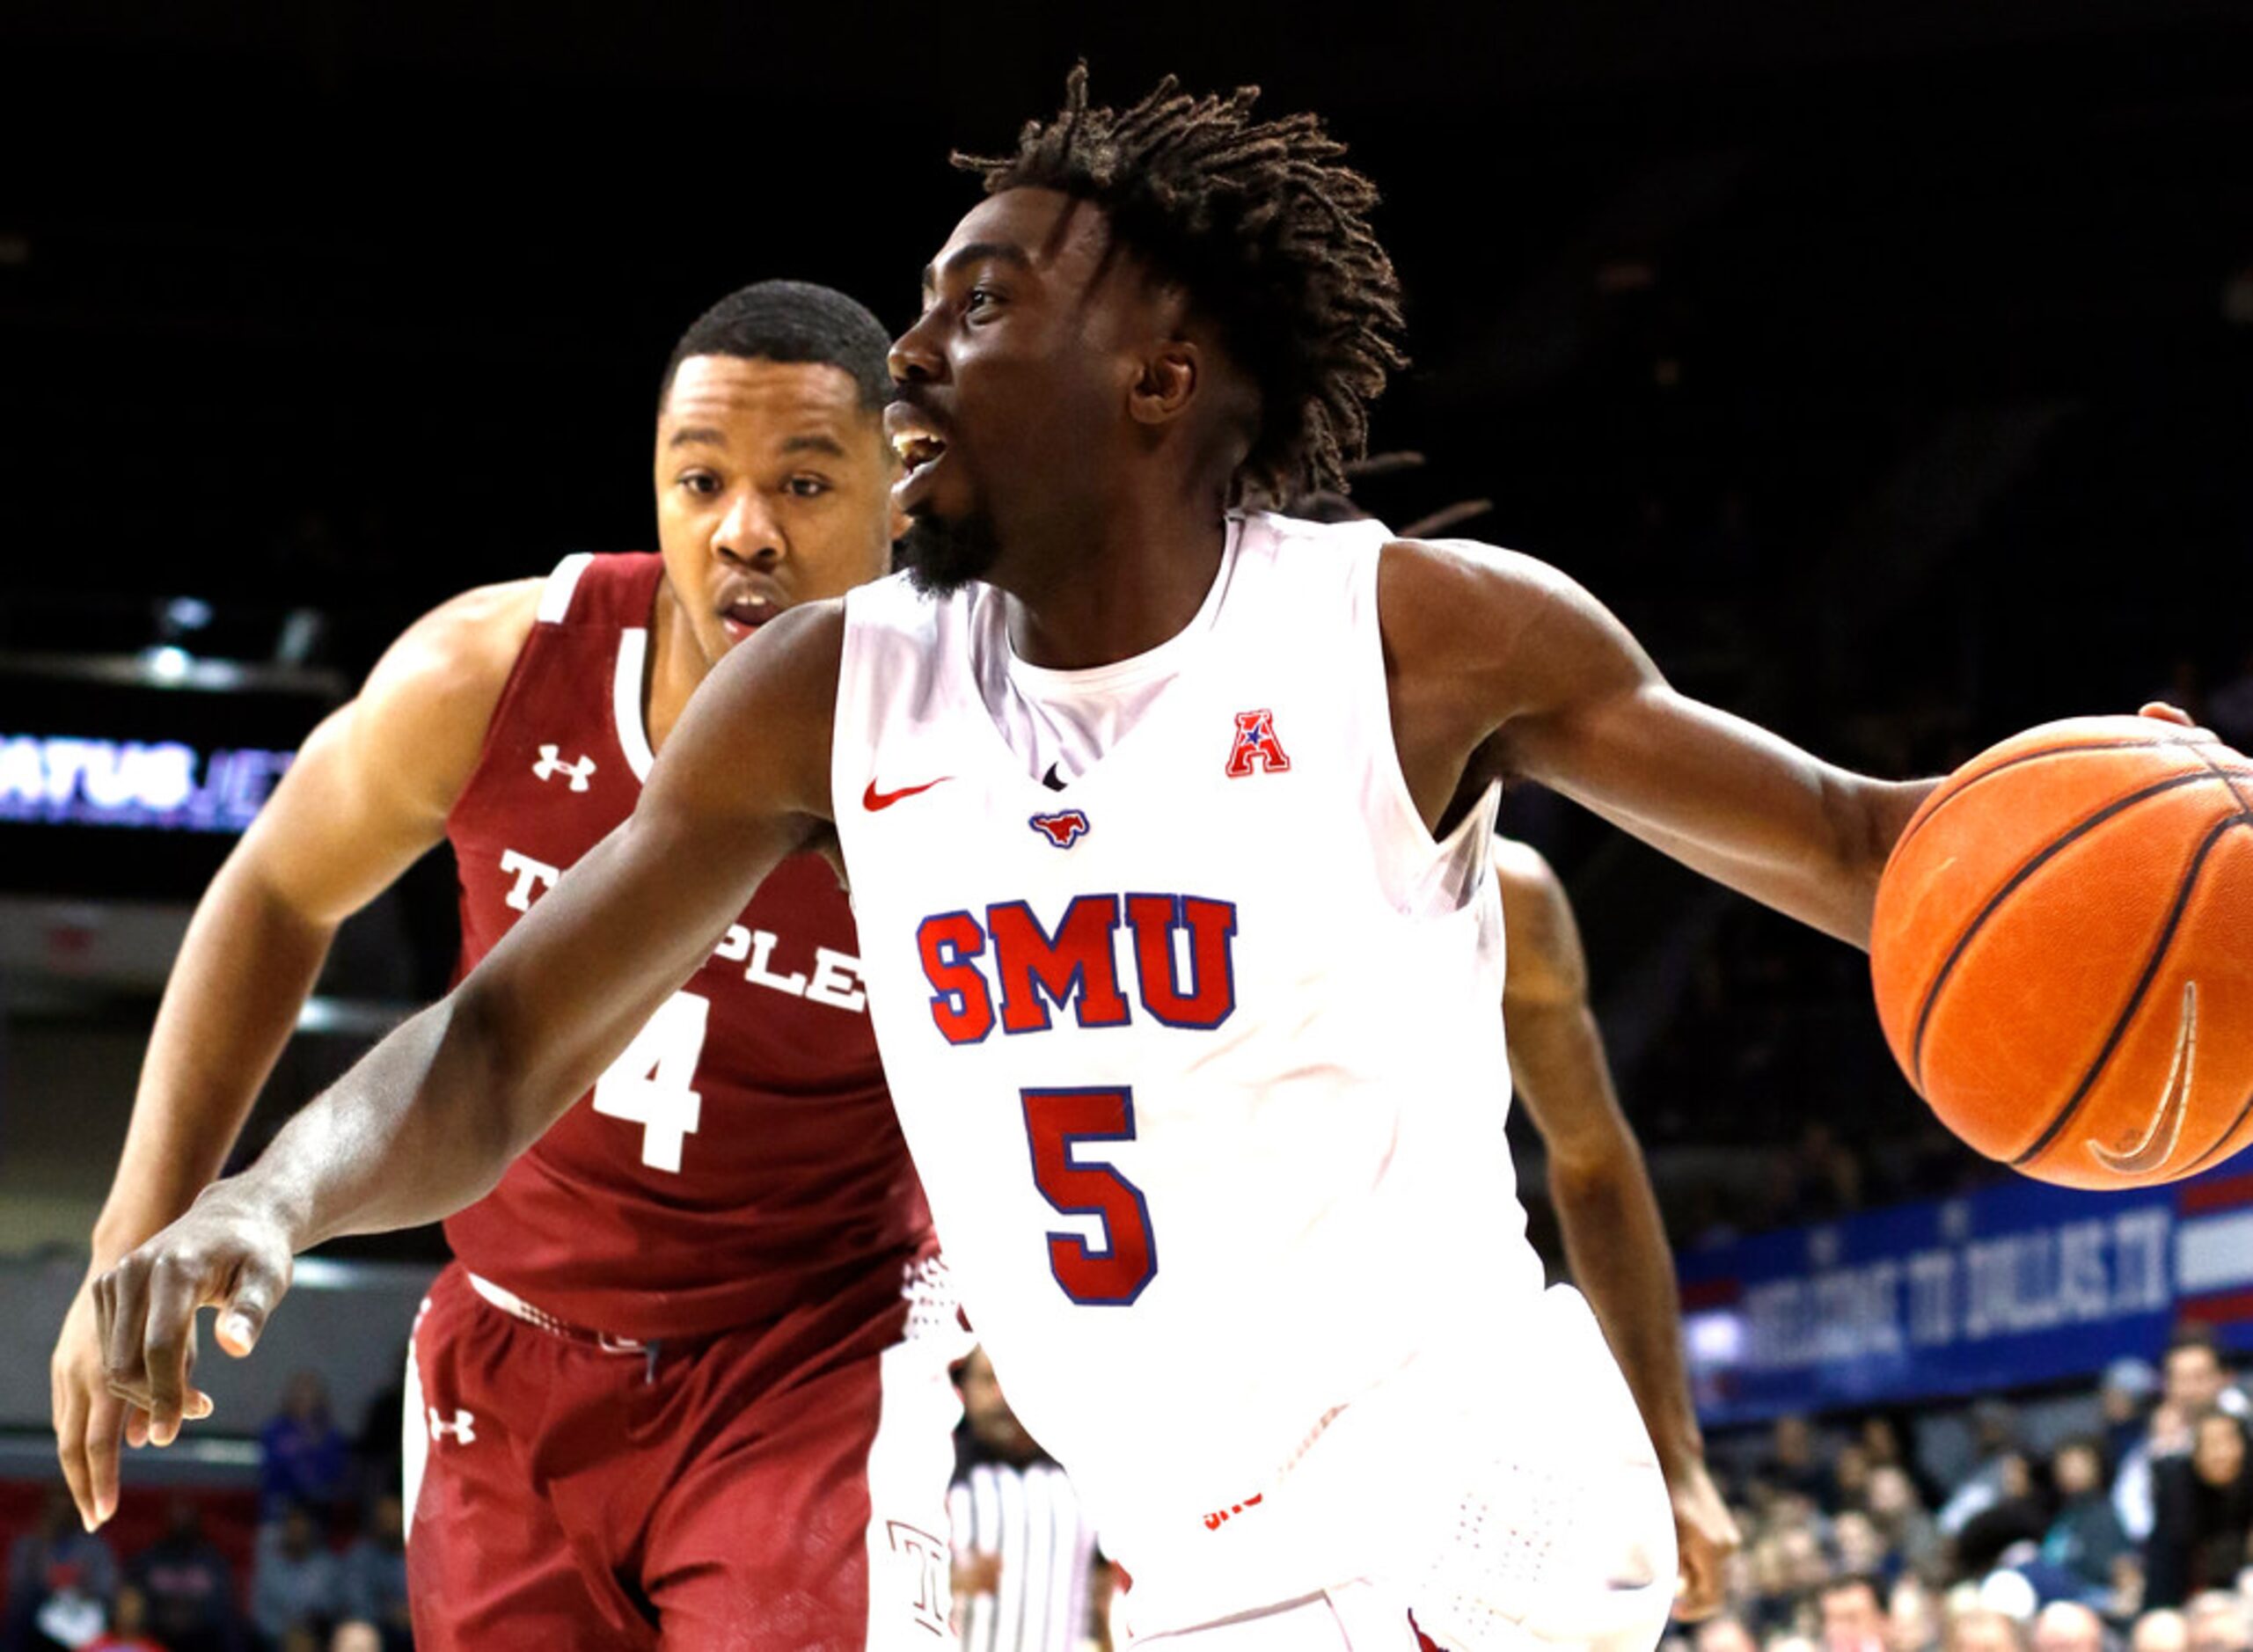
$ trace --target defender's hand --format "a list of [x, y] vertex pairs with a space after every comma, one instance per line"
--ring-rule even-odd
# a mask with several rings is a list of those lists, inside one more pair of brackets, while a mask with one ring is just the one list
[[60, 1332], [50, 1362], [52, 1415], [60, 1466], [85, 1529], [93, 1531], [114, 1514], [118, 1500], [120, 1436], [131, 1425], [139, 1443], [146, 1438], [146, 1413], [129, 1409], [107, 1391], [93, 1279], [90, 1276], [75, 1296]]
[[159, 1447], [172, 1443], [183, 1421], [209, 1415], [211, 1400], [188, 1384], [196, 1352], [196, 1312], [207, 1305], [219, 1310], [219, 1346], [238, 1358], [248, 1355], [290, 1280], [292, 1262], [289, 1235], [278, 1217], [227, 1181], [207, 1189], [187, 1214], [94, 1282], [106, 1386], [111, 1394], [148, 1413], [148, 1440]]
[[1677, 1535], [1679, 1575], [1673, 1616], [1679, 1621], [1694, 1621], [1712, 1614], [1723, 1604], [1725, 1590], [1725, 1561], [1740, 1546], [1741, 1538], [1732, 1515], [1702, 1462], [1696, 1462], [1668, 1476]]

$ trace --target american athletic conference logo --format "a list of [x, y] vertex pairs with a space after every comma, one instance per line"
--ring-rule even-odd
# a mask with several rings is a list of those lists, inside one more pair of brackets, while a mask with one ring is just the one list
[[1035, 814], [1028, 818], [1029, 828], [1041, 834], [1053, 847], [1066, 851], [1093, 829], [1085, 811], [1075, 808], [1046, 814]]
[[1277, 737], [1272, 709], [1262, 709], [1235, 713], [1235, 733], [1225, 771], [1229, 778], [1245, 778], [1257, 771], [1288, 772], [1292, 765]]

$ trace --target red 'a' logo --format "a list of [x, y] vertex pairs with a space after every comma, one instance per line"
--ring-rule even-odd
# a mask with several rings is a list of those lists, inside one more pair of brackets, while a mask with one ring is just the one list
[[1269, 772], [1289, 771], [1291, 764], [1276, 735], [1271, 710], [1262, 709], [1236, 713], [1234, 737], [1225, 771], [1229, 778], [1243, 778], [1255, 772], [1255, 764]]

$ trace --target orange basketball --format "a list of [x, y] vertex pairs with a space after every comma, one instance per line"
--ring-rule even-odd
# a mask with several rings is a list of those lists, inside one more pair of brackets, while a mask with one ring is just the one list
[[2145, 717], [2071, 719], [2038, 727], [1991, 749], [1949, 777], [1916, 813], [1891, 854], [1876, 897], [1870, 958], [1879, 1012], [1891, 1046], [1913, 1085], [1949, 1129], [1980, 1152], [2045, 1181], [2095, 1188], [2167, 1182], [2217, 1166], [2253, 1138], [2253, 763], [2205, 734]]

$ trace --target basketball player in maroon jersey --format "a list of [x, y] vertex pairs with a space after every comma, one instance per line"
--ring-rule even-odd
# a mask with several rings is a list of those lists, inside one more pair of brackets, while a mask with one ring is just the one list
[[[802, 855], [776, 869], [696, 977], [653, 1016], [633, 1049], [487, 1195], [447, 1224], [457, 1261], [435, 1282], [415, 1330], [406, 1402], [411, 1569], [417, 1644], [436, 1648], [928, 1645], [943, 1622], [952, 1394], [934, 1340], [908, 1341], [908, 1283], [930, 1257], [927, 1215], [888, 1099], [858, 981], [852, 921], [830, 866]], [[464, 972], [636, 803], [641, 781], [697, 684], [728, 650], [793, 603], [830, 597], [884, 571], [892, 535], [885, 332], [860, 305], [826, 289], [771, 281], [726, 298], [688, 330], [669, 366], [657, 421], [655, 479], [662, 555], [573, 556], [551, 576], [468, 592], [416, 623], [384, 655], [357, 698], [321, 727], [200, 905], [158, 1018], [122, 1163], [92, 1245], [95, 1273], [175, 1217], [216, 1173], [315, 978], [334, 929], [443, 837], [458, 861]], [[64, 1471], [90, 1527], [115, 1508], [120, 1405], [105, 1392], [91, 1300], [80, 1295], [54, 1356], [55, 1417]]]

